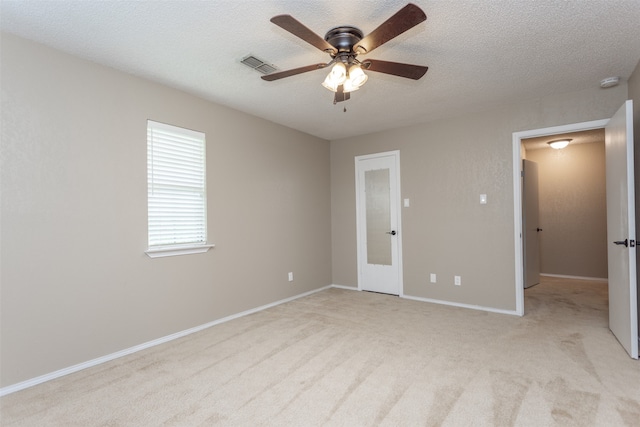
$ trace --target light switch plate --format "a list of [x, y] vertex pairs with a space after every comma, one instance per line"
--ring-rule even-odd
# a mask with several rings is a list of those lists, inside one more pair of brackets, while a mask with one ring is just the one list
[[487, 204], [487, 195], [485, 194], [480, 194], [480, 204]]
[[410, 207], [410, 199], [406, 198], [404, 200], [404, 207]]

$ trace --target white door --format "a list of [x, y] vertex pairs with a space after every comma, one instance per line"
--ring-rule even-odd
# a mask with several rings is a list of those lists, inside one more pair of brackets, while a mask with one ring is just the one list
[[632, 111], [632, 101], [628, 100], [611, 119], [605, 128], [606, 171], [607, 215], [608, 259], [609, 303], [609, 328], [632, 358], [638, 358], [638, 328], [636, 266], [634, 179]]
[[523, 174], [523, 223], [524, 237], [523, 241], [524, 245], [524, 287], [527, 288], [540, 283], [540, 263], [539, 232], [543, 230], [539, 226], [538, 164], [529, 160], [523, 160], [522, 170]]
[[358, 252], [358, 289], [396, 295], [400, 295], [402, 287], [400, 209], [399, 151], [395, 151], [355, 157], [356, 183], [357, 242]]

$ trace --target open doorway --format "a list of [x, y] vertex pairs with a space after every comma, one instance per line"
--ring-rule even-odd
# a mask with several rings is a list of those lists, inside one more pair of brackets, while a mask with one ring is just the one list
[[[527, 166], [535, 166], [536, 174], [528, 174], [525, 165], [523, 177], [525, 188], [523, 195], [523, 212], [525, 255], [525, 288], [537, 283], [531, 279], [533, 271], [539, 271], [541, 276], [574, 279], [606, 281], [607, 273], [606, 169], [604, 128], [577, 132], [522, 139], [522, 156]], [[534, 228], [530, 232], [528, 222], [530, 199], [537, 202]], [[548, 143], [559, 140], [568, 141], [568, 146], [555, 149]], [[539, 193], [534, 197], [527, 197], [526, 188], [535, 188]], [[536, 256], [529, 256], [527, 248], [539, 248]], [[537, 179], [536, 183], [529, 183], [530, 179]], [[530, 265], [537, 261], [539, 265]]]
[[633, 358], [638, 359], [638, 330], [636, 264], [636, 217], [634, 187], [633, 101], [627, 100], [610, 119], [575, 124], [513, 133], [514, 213], [514, 235], [516, 262], [515, 292], [517, 314], [524, 315], [524, 296], [523, 273], [521, 168], [522, 158], [522, 140], [533, 137], [555, 135], [565, 133], [605, 128], [607, 220], [608, 296], [609, 328], [627, 352]]
[[521, 168], [523, 156], [522, 149], [522, 140], [539, 137], [547, 137], [554, 135], [586, 131], [604, 128], [610, 120], [607, 119], [531, 130], [518, 132], [514, 132], [512, 140], [513, 146], [513, 153], [514, 201], [514, 249], [516, 258], [515, 275], [516, 314], [520, 315], [524, 315], [524, 277], [523, 244], [522, 203], [522, 190], [521, 183], [522, 179]]
[[[604, 128], [584, 131], [522, 139], [523, 175], [523, 225], [525, 312], [557, 308], [570, 311], [573, 316], [579, 316], [588, 324], [607, 326], [608, 317], [607, 223], [605, 135]], [[567, 141], [567, 145], [561, 144], [555, 148], [555, 142]]]

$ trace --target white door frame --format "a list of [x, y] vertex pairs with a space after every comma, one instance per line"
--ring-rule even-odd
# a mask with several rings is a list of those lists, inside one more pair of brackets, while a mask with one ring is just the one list
[[513, 149], [513, 177], [514, 199], [514, 232], [515, 254], [515, 284], [516, 314], [520, 316], [524, 316], [524, 270], [522, 230], [522, 200], [521, 177], [521, 140], [528, 138], [553, 135], [565, 133], [605, 128], [610, 119], [602, 119], [598, 120], [524, 131], [516, 132], [512, 133]]
[[403, 267], [402, 244], [402, 226], [401, 222], [402, 214], [401, 201], [400, 156], [400, 150], [390, 151], [358, 156], [355, 157], [356, 203], [356, 220], [357, 242], [357, 262], [358, 290], [362, 291], [362, 285], [363, 281], [361, 263], [366, 261], [367, 258], [361, 244], [363, 240], [360, 224], [360, 206], [359, 175], [358, 162], [361, 160], [375, 159], [381, 157], [393, 156], [395, 161], [396, 177], [396, 200], [390, 201], [396, 204], [397, 212], [397, 224], [396, 229], [397, 233], [395, 237], [397, 243], [398, 267], [398, 287], [399, 297], [404, 297], [403, 284]]

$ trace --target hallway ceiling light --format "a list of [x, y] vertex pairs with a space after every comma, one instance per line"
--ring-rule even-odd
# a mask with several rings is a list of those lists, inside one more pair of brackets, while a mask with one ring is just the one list
[[572, 139], [563, 139], [559, 140], [555, 140], [547, 142], [552, 148], [557, 149], [561, 149], [567, 147]]

